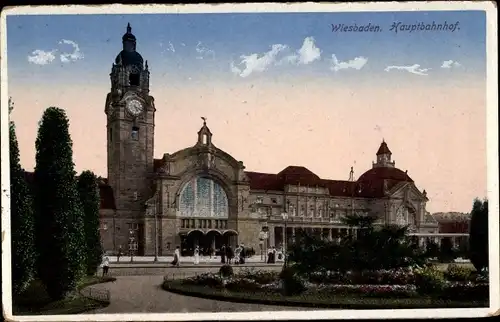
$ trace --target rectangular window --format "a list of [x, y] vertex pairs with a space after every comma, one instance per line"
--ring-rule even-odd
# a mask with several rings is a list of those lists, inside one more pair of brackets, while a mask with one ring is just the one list
[[131, 134], [131, 138], [134, 140], [138, 140], [139, 138], [139, 128], [137, 126], [133, 126], [132, 129]]

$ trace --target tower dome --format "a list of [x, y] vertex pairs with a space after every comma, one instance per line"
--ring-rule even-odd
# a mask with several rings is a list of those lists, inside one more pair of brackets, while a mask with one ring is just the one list
[[115, 60], [115, 64], [119, 65], [128, 66], [136, 66], [139, 70], [143, 70], [144, 61], [142, 57], [136, 50], [136, 37], [132, 33], [132, 29], [129, 23], [127, 26], [127, 32], [122, 36], [123, 49], [117, 56]]

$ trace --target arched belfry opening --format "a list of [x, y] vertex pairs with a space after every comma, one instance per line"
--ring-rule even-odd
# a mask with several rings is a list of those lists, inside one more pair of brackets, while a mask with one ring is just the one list
[[203, 125], [201, 129], [199, 130], [198, 135], [198, 145], [209, 146], [211, 146], [212, 142], [212, 134], [206, 123], [207, 118], [205, 117], [201, 117], [203, 121]]
[[133, 73], [133, 72], [129, 74], [129, 85], [132, 86], [140, 86], [140, 74], [138, 73]]

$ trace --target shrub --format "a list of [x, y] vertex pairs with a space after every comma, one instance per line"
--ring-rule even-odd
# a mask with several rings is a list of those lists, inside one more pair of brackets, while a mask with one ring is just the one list
[[417, 289], [417, 293], [424, 295], [431, 295], [440, 293], [444, 287], [446, 283], [446, 281], [444, 277], [444, 273], [432, 267], [425, 267], [427, 268], [420, 269], [415, 272], [415, 282]]
[[219, 269], [219, 273], [221, 277], [229, 277], [234, 275], [233, 269], [231, 265], [226, 264], [220, 267], [222, 268]]
[[255, 281], [256, 283], [264, 285], [266, 284], [270, 284], [278, 280], [278, 276], [279, 277], [277, 272], [259, 271], [252, 271], [248, 270], [238, 275], [242, 276], [241, 277], [250, 279]]
[[455, 264], [450, 264], [447, 269], [445, 276], [448, 280], [453, 281], [467, 281], [471, 279], [473, 271], [472, 269], [467, 267]]
[[297, 275], [294, 269], [289, 267], [285, 267], [281, 272], [279, 277], [282, 282], [284, 295], [298, 295], [304, 292], [306, 289], [301, 279]]
[[182, 280], [182, 284], [191, 285], [204, 286], [213, 287], [217, 287], [222, 286], [222, 282], [221, 279], [217, 276], [211, 273], [206, 273]]

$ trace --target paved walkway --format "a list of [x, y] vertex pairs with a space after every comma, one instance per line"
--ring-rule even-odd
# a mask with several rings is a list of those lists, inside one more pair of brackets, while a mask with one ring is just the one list
[[108, 289], [111, 293], [111, 304], [107, 307], [95, 310], [87, 313], [186, 313], [234, 312], [262, 311], [285, 311], [308, 310], [311, 309], [277, 306], [272, 306], [253, 304], [233, 303], [192, 297], [180, 295], [168, 292], [162, 289], [163, 276], [129, 276], [127, 277], [117, 277], [116, 282], [93, 285], [92, 288], [103, 289]]

